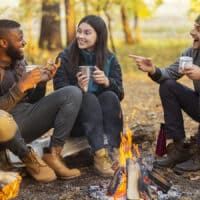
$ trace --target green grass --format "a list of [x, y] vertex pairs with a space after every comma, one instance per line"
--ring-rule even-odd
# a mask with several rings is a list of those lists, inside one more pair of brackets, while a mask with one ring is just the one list
[[176, 60], [180, 55], [183, 50], [191, 45], [191, 41], [189, 40], [183, 40], [171, 39], [169, 40], [165, 39], [161, 39], [159, 40], [145, 40], [139, 44], [131, 45], [127, 45], [120, 43], [116, 44], [116, 49], [117, 53], [116, 54], [121, 65], [122, 69], [124, 73], [132, 73], [138, 72], [137, 68], [135, 64], [132, 59], [127, 56], [130, 54], [134, 54], [152, 58], [153, 62], [153, 64], [160, 67], [169, 65], [170, 64]]

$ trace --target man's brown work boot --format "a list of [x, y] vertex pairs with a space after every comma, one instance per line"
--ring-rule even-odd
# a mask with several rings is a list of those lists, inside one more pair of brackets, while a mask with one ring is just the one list
[[26, 168], [28, 172], [36, 181], [45, 182], [47, 183], [48, 182], [54, 181], [56, 178], [56, 176], [54, 172], [39, 156], [31, 149], [31, 150], [27, 156], [23, 158], [22, 159], [22, 160], [26, 166]]
[[69, 169], [64, 163], [60, 154], [61, 154], [62, 147], [52, 147], [51, 149], [45, 148], [44, 150], [44, 154], [43, 158], [46, 163], [54, 170], [57, 176], [58, 177], [62, 179], [69, 179], [77, 177], [81, 175], [80, 171], [77, 169]]
[[100, 175], [105, 177], [109, 177], [114, 175], [114, 170], [112, 168], [112, 162], [109, 156], [108, 155], [107, 150], [106, 152], [105, 148], [103, 148], [95, 152], [94, 159], [94, 166], [97, 171]]
[[180, 174], [184, 172], [189, 172], [193, 171], [191, 172], [199, 171], [200, 169], [200, 148], [199, 146], [195, 148], [197, 149], [193, 151], [195, 152], [194, 153], [189, 160], [186, 161], [176, 165], [173, 170], [174, 170], [174, 172], [180, 173]]
[[158, 159], [154, 162], [154, 166], [157, 167], [167, 167], [171, 168], [175, 166], [175, 165], [183, 162], [189, 159], [190, 159], [191, 155], [190, 148], [189, 149], [189, 144], [184, 142], [184, 140], [179, 140], [181, 141], [174, 141], [174, 148], [169, 152], [168, 152], [166, 156], [162, 156], [164, 157]]

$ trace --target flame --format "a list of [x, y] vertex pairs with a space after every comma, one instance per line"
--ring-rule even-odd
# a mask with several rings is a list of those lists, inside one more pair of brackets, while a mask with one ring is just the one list
[[122, 199], [122, 198], [126, 199], [126, 174], [124, 173], [122, 177], [121, 183], [120, 184], [118, 188], [113, 197], [114, 200]]
[[[120, 156], [119, 157], [119, 164], [120, 166], [124, 166], [125, 168], [126, 164], [126, 159], [131, 158], [135, 158], [135, 159], [141, 156], [140, 155], [139, 149], [137, 144], [132, 145], [132, 133], [130, 129], [128, 127], [127, 130], [125, 134], [121, 133], [121, 140], [119, 152]], [[133, 154], [134, 151], [134, 156]]]
[[14, 181], [11, 182], [5, 185], [1, 188], [0, 189], [0, 200], [7, 200], [13, 198], [14, 198], [18, 195], [20, 182], [21, 182], [21, 176], [20, 176], [17, 174]]
[[139, 147], [138, 149], [138, 144], [133, 144], [133, 148], [136, 154], [136, 157], [139, 158], [140, 156]]
[[119, 152], [120, 156], [119, 163], [120, 166], [125, 166], [126, 164], [126, 159], [128, 158], [132, 158], [133, 156], [131, 149], [132, 144], [130, 147], [130, 145], [132, 141], [131, 136], [130, 138], [130, 134], [131, 133], [127, 132], [127, 137], [121, 133], [121, 140]]
[[126, 129], [127, 130], [125, 134], [121, 133], [121, 141], [119, 151], [119, 165], [120, 167], [124, 167], [124, 172], [122, 176], [121, 182], [117, 189], [117, 190], [113, 196], [113, 198], [114, 200], [121, 199], [124, 197], [125, 200], [126, 198], [126, 190], [127, 186], [126, 175], [126, 160], [129, 158], [135, 159], [139, 157], [140, 157], [139, 148], [138, 150], [138, 145], [134, 144], [133, 146], [132, 143], [132, 132], [127, 126]]

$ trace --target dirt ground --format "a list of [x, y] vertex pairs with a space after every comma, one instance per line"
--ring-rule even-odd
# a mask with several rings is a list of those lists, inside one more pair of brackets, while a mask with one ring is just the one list
[[[122, 103], [124, 117], [124, 121], [136, 132], [143, 134], [153, 134], [142, 140], [135, 140], [135, 142], [139, 142], [140, 150], [143, 154], [145, 151], [153, 155], [155, 148], [155, 139], [152, 139], [158, 131], [161, 122], [163, 122], [163, 117], [161, 103], [158, 94], [158, 85], [154, 83], [146, 77], [141, 77], [136, 75], [134, 76], [130, 76], [124, 77], [124, 84], [126, 96]], [[101, 177], [96, 174], [92, 166], [92, 158], [88, 152], [89, 151], [85, 151], [80, 154], [66, 159], [69, 166], [77, 167], [82, 171], [82, 176], [79, 178], [71, 180], [58, 180], [52, 183], [45, 184], [37, 183], [27, 176], [24, 177], [21, 186], [20, 192], [18, 196], [15, 200], [82, 200], [95, 199], [89, 197], [88, 190], [88, 186], [93, 185], [97, 185], [101, 183], [109, 183], [110, 179]], [[182, 195], [179, 199], [186, 200], [195, 200], [200, 199], [200, 193], [199, 189], [200, 181], [200, 172], [189, 174], [185, 174], [181, 176], [174, 174], [170, 168], [166, 170], [161, 170], [161, 173], [172, 181], [174, 186], [178, 188]], [[197, 123], [193, 122], [188, 116], [184, 115], [185, 121], [185, 126], [187, 137], [194, 134], [197, 130]], [[185, 83], [191, 85], [187, 80], [184, 80]]]

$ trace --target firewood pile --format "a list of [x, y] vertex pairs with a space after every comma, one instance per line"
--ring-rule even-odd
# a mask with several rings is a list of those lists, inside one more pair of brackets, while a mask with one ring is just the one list
[[0, 171], [0, 200], [8, 200], [12, 198], [14, 198], [18, 195], [21, 179], [21, 178], [18, 173], [12, 172], [8, 172]]

